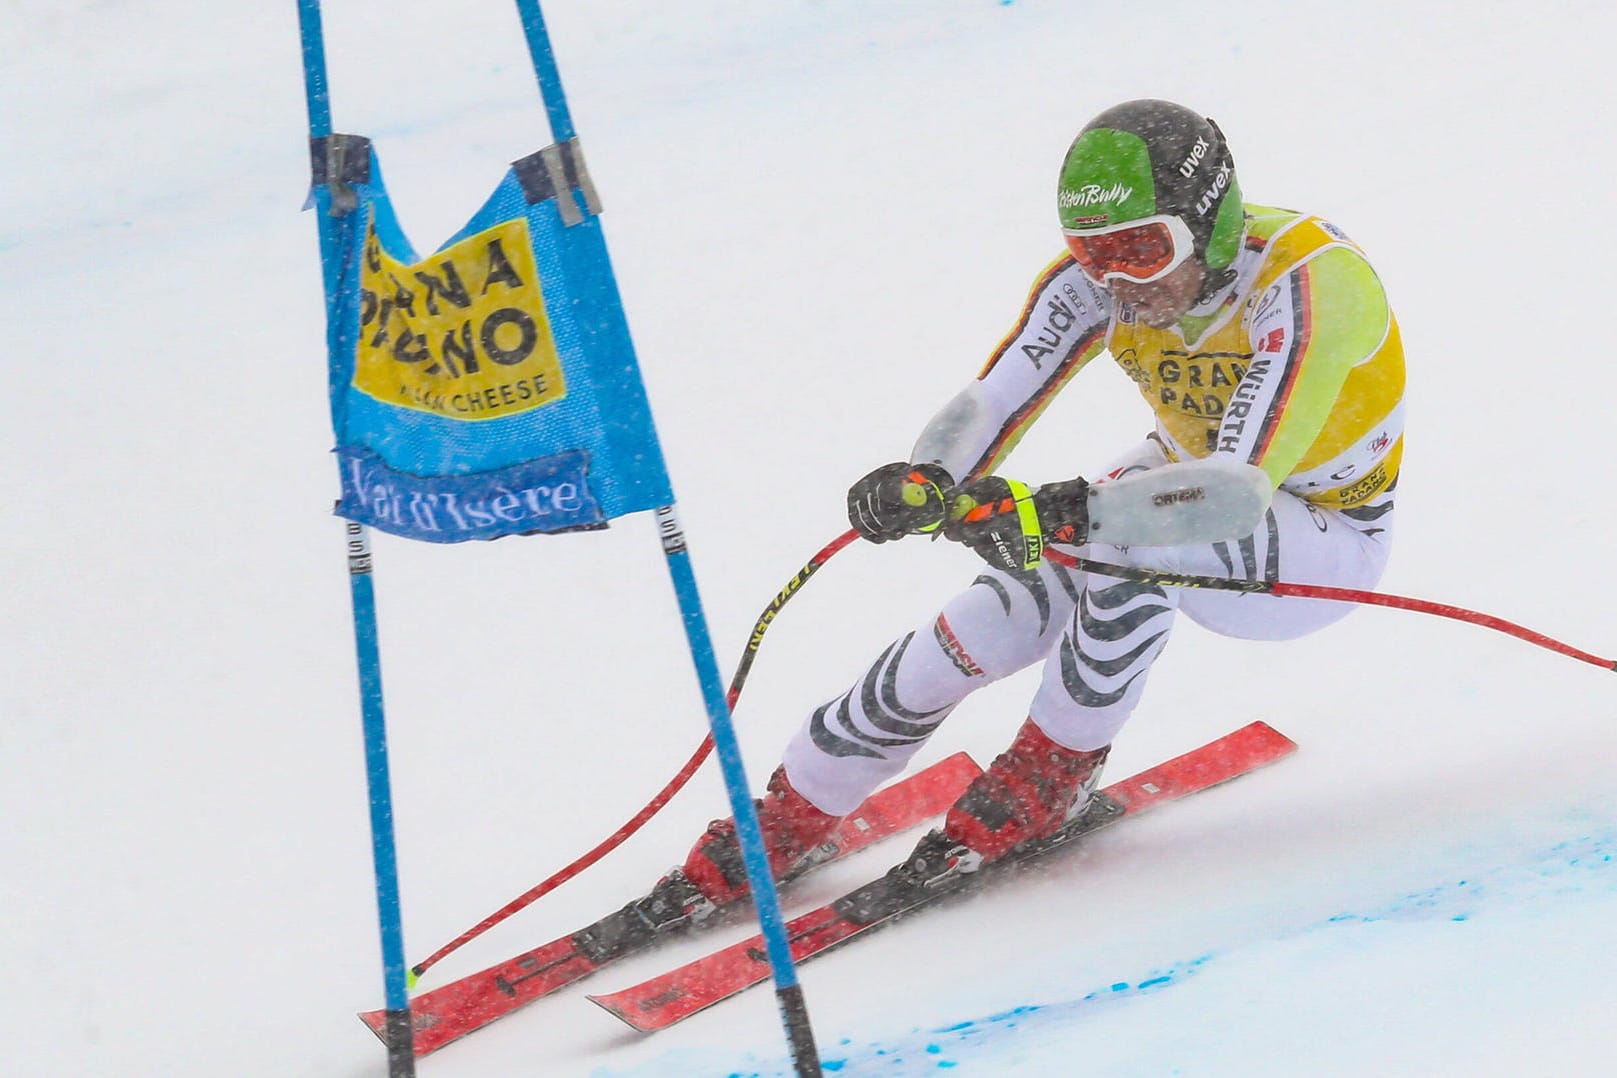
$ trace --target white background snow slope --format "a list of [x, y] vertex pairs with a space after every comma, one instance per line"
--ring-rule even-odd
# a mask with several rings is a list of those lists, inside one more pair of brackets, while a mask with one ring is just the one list
[[[1050, 190], [1063, 150], [1088, 116], [1129, 96], [1177, 98], [1217, 118], [1234, 146], [1247, 197], [1327, 214], [1371, 252], [1402, 322], [1409, 361], [1409, 439], [1389, 591], [1479, 607], [1608, 655], [1615, 651], [1609, 460], [1617, 370], [1604, 326], [1617, 288], [1609, 82], [1617, 14], [1609, 3], [1159, 3], [552, 0], [547, 7], [726, 674], [759, 610], [805, 559], [842, 529], [846, 483], [907, 451], [917, 427], [976, 370], [1059, 245]], [[327, 408], [315, 221], [298, 211], [308, 182], [295, 4], [63, 0], [0, 10], [0, 313], [8, 394], [0, 435], [0, 818], [0, 1071], [13, 1076], [336, 1076], [383, 1074], [381, 1049], [352, 1016], [381, 999], [357, 696]], [[1120, 777], [1262, 717], [1301, 743], [1294, 759], [1106, 834], [1050, 869], [806, 965], [802, 975], [827, 1062], [855, 1074], [1610, 1074], [1617, 937], [1617, 716], [1611, 675], [1474, 627], [1371, 609], [1305, 641], [1265, 646], [1219, 639], [1184, 621], [1110, 767]], [[642, 804], [703, 736], [704, 721], [651, 521], [637, 516], [606, 532], [440, 548], [377, 537], [376, 556], [408, 950], [414, 960], [592, 845]], [[375, 137], [404, 226], [425, 251], [459, 228], [512, 160], [549, 141], [513, 9], [504, 0], [330, 0], [326, 22], [337, 128]], [[976, 571], [968, 551], [918, 542], [843, 552], [793, 602], [768, 637], [736, 719], [756, 785], [808, 708], [844, 688], [882, 644], [926, 618]], [[424, 1061], [422, 1075], [721, 1075], [786, 1069], [771, 992], [759, 989], [650, 1040], [630, 1035], [573, 988]], [[650, 883], [724, 805], [712, 765], [654, 824], [606, 862], [439, 967], [463, 974], [592, 920]], [[1035, 483], [1094, 468], [1149, 426], [1132, 385], [1106, 360], [1079, 376], [1006, 468]], [[1034, 683], [1031, 672], [970, 699], [927, 748], [923, 763], [964, 747], [986, 762], [1011, 736]], [[787, 904], [802, 910], [883, 867], [904, 839], [806, 883]], [[741, 931], [626, 962], [588, 985], [615, 989]]]

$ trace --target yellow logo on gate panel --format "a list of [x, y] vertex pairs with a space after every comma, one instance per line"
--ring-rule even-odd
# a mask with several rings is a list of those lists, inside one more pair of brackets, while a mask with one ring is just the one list
[[550, 329], [525, 218], [516, 218], [467, 238], [415, 265], [402, 264], [382, 249], [372, 221], [367, 230], [361, 280], [360, 330], [353, 387], [384, 403], [466, 420], [496, 419], [518, 414], [566, 397], [566, 386]]

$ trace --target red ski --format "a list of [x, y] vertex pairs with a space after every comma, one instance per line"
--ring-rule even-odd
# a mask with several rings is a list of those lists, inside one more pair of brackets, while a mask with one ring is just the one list
[[[911, 858], [881, 878], [787, 924], [792, 957], [799, 963], [944, 897], [959, 894], [1000, 876], [1006, 867], [1026, 863], [1112, 822], [1227, 781], [1292, 753], [1297, 745], [1262, 722], [1255, 722], [1235, 732], [1099, 792], [1085, 812], [1051, 837], [1025, 845], [974, 873], [950, 873], [948, 859], [931, 856], [949, 844], [936, 842], [937, 832], [925, 838]], [[712, 953], [673, 971], [621, 991], [587, 997], [637, 1030], [651, 1032], [663, 1029], [769, 978], [770, 967], [761, 935]]]
[[[414, 1051], [419, 1058], [619, 959], [653, 945], [670, 934], [647, 930], [644, 920], [633, 913], [638, 901], [580, 931], [560, 938], [494, 966], [422, 994], [411, 1001]], [[981, 770], [967, 754], [961, 752], [877, 792], [842, 823], [833, 838], [817, 850], [808, 867], [813, 868], [856, 851], [943, 813]], [[386, 1043], [386, 1010], [374, 1010], [358, 1015], [367, 1026]]]

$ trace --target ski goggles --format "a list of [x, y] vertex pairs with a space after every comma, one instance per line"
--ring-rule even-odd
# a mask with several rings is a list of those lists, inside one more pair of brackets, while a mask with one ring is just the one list
[[1194, 240], [1188, 226], [1179, 216], [1157, 215], [1097, 230], [1063, 229], [1067, 246], [1083, 272], [1096, 283], [1104, 285], [1109, 278], [1118, 277], [1138, 283], [1149, 283], [1163, 277], [1181, 265], [1194, 251]]

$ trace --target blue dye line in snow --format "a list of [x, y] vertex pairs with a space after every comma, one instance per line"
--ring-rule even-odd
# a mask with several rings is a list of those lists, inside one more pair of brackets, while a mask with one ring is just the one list
[[[1166, 988], [1191, 976], [1215, 956], [1210, 954], [1165, 969], [1155, 970], [1136, 982], [1118, 981], [1092, 991], [1080, 999], [1056, 1003], [1023, 1005], [984, 1018], [967, 1020], [931, 1030], [914, 1029], [910, 1037], [892, 1043], [874, 1042], [856, 1049], [852, 1040], [844, 1037], [831, 1053], [822, 1047], [822, 1069], [828, 1073], [870, 1074], [879, 1072], [909, 1074], [958, 1068], [966, 1062], [961, 1053], [971, 1055], [985, 1041], [1035, 1025], [1066, 1025], [1099, 1005], [1110, 1004]], [[726, 1078], [769, 1078], [790, 1076], [792, 1069], [783, 1062], [780, 1067], [729, 1071]]]
[[[1536, 854], [1530, 853], [1514, 863], [1403, 894], [1370, 909], [1342, 912], [1314, 922], [1277, 932], [1264, 942], [1284, 942], [1365, 923], [1447, 921], [1463, 925], [1487, 906], [1538, 904], [1547, 898], [1617, 890], [1617, 874], [1609, 873], [1617, 847], [1617, 830], [1563, 840]], [[999, 1013], [929, 1029], [913, 1028], [908, 1035], [858, 1046], [845, 1037], [833, 1048], [822, 1047], [822, 1067], [827, 1073], [870, 1074], [917, 1074], [957, 1068], [970, 1057], [982, 1058], [999, 1041], [1038, 1026], [1064, 1026], [1090, 1018], [1099, 1012], [1174, 987], [1204, 971], [1225, 953], [1239, 954], [1239, 948], [1227, 952], [1211, 951], [1189, 960], [1150, 970], [1136, 979], [1111, 981], [1073, 1000], [1021, 1005]], [[794, 1073], [788, 1062], [772, 1060], [767, 1064], [726, 1072], [719, 1067], [697, 1069], [704, 1073], [728, 1073], [729, 1078], [763, 1078]], [[655, 1064], [646, 1072], [596, 1071], [597, 1075], [641, 1073], [698, 1073], [679, 1069], [661, 1070]], [[660, 1062], [665, 1067], [684, 1053], [676, 1053]]]

